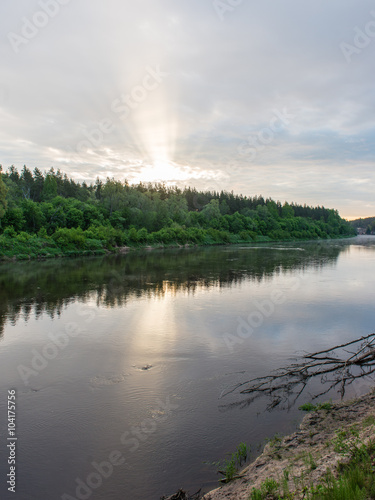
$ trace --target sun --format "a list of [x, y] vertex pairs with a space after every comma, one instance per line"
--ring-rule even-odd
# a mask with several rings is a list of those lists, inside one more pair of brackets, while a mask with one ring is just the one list
[[169, 162], [165, 161], [157, 160], [152, 164], [143, 166], [140, 170], [136, 177], [137, 181], [144, 182], [166, 182], [175, 178], [175, 170], [173, 166]]
[[189, 176], [187, 172], [181, 167], [168, 160], [163, 160], [159, 159], [152, 162], [152, 164], [144, 165], [136, 175], [134, 180], [137, 182], [165, 182], [165, 183], [185, 180]]
[[156, 160], [151, 167], [155, 177], [161, 180], [166, 180], [173, 179], [177, 173], [177, 169], [175, 167], [172, 163], [165, 160]]

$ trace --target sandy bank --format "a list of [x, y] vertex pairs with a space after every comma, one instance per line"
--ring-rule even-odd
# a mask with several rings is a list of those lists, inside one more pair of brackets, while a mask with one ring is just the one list
[[[273, 479], [287, 487], [289, 491], [295, 493], [294, 499], [300, 499], [304, 498], [303, 488], [318, 484], [323, 479], [329, 468], [336, 477], [338, 462], [345, 462], [345, 457], [334, 450], [334, 440], [337, 436], [336, 431], [346, 430], [355, 424], [361, 441], [366, 442], [375, 435], [375, 394], [373, 390], [372, 392], [358, 399], [334, 404], [330, 410], [313, 411], [305, 416], [298, 431], [291, 435], [281, 438], [272, 440], [266, 445], [262, 454], [252, 463], [242, 471], [242, 477], [208, 493], [202, 498], [206, 500], [218, 500], [229, 499], [248, 500], [253, 488], [260, 488], [262, 483], [267, 479]], [[352, 439], [353, 435], [349, 431], [347, 439]]]

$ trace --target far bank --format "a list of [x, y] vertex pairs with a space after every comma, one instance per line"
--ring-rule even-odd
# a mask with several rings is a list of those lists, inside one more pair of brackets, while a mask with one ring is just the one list
[[200, 230], [192, 237], [187, 234], [182, 238], [175, 232], [164, 231], [168, 237], [162, 237], [153, 233], [150, 237], [140, 241], [127, 240], [125, 244], [112, 228], [106, 228], [105, 234], [92, 238], [91, 232], [74, 229], [60, 229], [51, 236], [45, 233], [31, 234], [24, 232], [16, 233], [13, 228], [5, 230], [0, 237], [0, 261], [29, 260], [42, 260], [66, 257], [74, 257], [97, 256], [111, 254], [122, 254], [129, 251], [158, 249], [199, 247], [220, 245], [236, 245], [240, 244], [249, 245], [254, 244], [258, 245], [270, 243], [280, 243], [284, 244], [309, 241], [328, 241], [338, 239], [352, 238], [356, 235], [347, 234], [331, 237], [308, 239], [290, 239], [274, 240], [268, 236], [242, 237], [244, 235], [227, 233], [222, 231]]

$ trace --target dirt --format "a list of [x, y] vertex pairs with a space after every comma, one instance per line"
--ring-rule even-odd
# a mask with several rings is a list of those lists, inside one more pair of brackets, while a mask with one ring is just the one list
[[[253, 488], [260, 488], [262, 483], [267, 479], [273, 479], [281, 485], [287, 486], [290, 493], [294, 492], [294, 499], [304, 499], [303, 489], [321, 483], [329, 469], [334, 476], [338, 476], [337, 465], [349, 459], [335, 451], [333, 441], [337, 436], [337, 432], [347, 429], [355, 424], [361, 442], [366, 442], [375, 435], [375, 392], [373, 391], [359, 399], [333, 404], [331, 409], [314, 411], [305, 416], [298, 431], [291, 435], [285, 437], [272, 440], [266, 445], [261, 455], [240, 473], [242, 477], [204, 495], [203, 500], [218, 500], [229, 499], [248, 500]], [[370, 415], [374, 417], [369, 419]]]

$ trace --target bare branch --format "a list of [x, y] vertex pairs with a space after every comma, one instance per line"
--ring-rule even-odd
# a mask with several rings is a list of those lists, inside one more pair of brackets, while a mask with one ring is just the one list
[[[347, 386], [352, 384], [354, 380], [368, 376], [375, 372], [375, 332], [352, 341], [317, 352], [304, 354], [293, 363], [285, 367], [276, 370], [268, 375], [254, 378], [237, 384], [233, 387], [222, 392], [220, 399], [232, 393], [251, 395], [249, 398], [223, 406], [228, 407], [238, 406], [242, 407], [247, 406], [260, 396], [269, 396], [271, 400], [267, 407], [269, 411], [284, 402], [288, 402], [293, 406], [313, 378], [320, 377], [322, 385], [328, 384], [328, 388], [324, 388], [319, 394], [313, 395], [312, 400], [320, 397], [335, 389], [343, 398]], [[343, 348], [357, 345], [357, 349], [351, 352]]]

